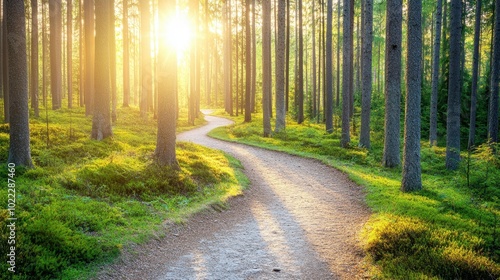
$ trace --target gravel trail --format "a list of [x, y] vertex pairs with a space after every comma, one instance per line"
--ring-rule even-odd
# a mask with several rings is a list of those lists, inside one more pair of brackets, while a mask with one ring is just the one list
[[154, 240], [145, 245], [135, 249], [136, 253], [125, 253], [119, 262], [99, 273], [97, 279], [359, 279], [365, 276], [362, 266], [363, 252], [359, 245], [359, 233], [370, 214], [365, 204], [362, 188], [350, 181], [346, 175], [317, 161], [239, 144], [230, 143], [210, 138], [205, 135], [214, 128], [231, 124], [230, 120], [206, 115], [207, 125], [178, 135], [178, 141], [188, 141], [224, 151], [240, 160], [251, 183], [244, 195], [231, 199], [227, 210], [212, 209], [196, 215], [185, 225], [165, 224], [165, 237]]

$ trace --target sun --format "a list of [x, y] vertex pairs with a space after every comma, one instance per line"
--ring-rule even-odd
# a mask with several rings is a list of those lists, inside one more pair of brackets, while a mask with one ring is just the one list
[[182, 12], [178, 10], [177, 12], [164, 23], [166, 27], [166, 31], [165, 38], [167, 44], [172, 47], [176, 50], [178, 54], [182, 54], [183, 52], [187, 51], [190, 45], [192, 38], [191, 24], [187, 14]]

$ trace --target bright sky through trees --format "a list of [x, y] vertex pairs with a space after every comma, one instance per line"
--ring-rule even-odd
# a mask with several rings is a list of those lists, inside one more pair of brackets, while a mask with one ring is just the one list
[[162, 23], [157, 21], [157, 24], [165, 24], [167, 27], [167, 34], [160, 34], [160, 38], [166, 38], [168, 44], [176, 49], [179, 57], [181, 57], [183, 52], [187, 51], [190, 45], [191, 39], [192, 41], [191, 23], [185, 10], [177, 10], [177, 11], [174, 17], [170, 17], [166, 23]]

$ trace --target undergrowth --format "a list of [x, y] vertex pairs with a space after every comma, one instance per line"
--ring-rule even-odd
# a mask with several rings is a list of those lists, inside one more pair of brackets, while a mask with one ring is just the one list
[[[227, 197], [240, 194], [243, 177], [237, 170], [241, 167], [237, 161], [220, 152], [189, 143], [177, 143], [177, 155], [181, 170], [177, 171], [157, 166], [152, 158], [156, 141], [156, 121], [141, 119], [137, 108], [123, 108], [118, 110], [118, 120], [113, 126], [114, 137], [102, 141], [90, 140], [91, 117], [86, 117], [82, 107], [72, 110], [64, 109], [48, 112], [49, 126], [48, 131], [45, 117], [30, 119], [31, 147], [35, 168], [27, 170], [20, 168], [16, 169], [16, 272], [8, 272], [7, 255], [2, 253], [0, 265], [0, 279], [84, 279], [92, 276], [101, 265], [111, 262], [129, 245], [144, 242], [162, 229], [161, 224], [166, 218], [178, 222], [209, 204], [226, 202]], [[0, 125], [0, 175], [0, 182], [7, 182], [7, 161], [9, 141], [9, 126]], [[0, 252], [9, 252], [8, 237], [11, 231], [6, 226], [9, 212], [3, 207], [0, 211]], [[188, 129], [185, 112], [181, 112], [179, 131]], [[1, 188], [0, 194], [6, 204], [7, 188]], [[198, 118], [195, 125], [203, 124]]]
[[[251, 123], [244, 123], [242, 117], [231, 117], [236, 121], [235, 125], [225, 128], [219, 128], [211, 132], [211, 136], [226, 140], [240, 142], [268, 149], [278, 150], [301, 156], [316, 158], [347, 173], [352, 180], [366, 187], [367, 192], [366, 201], [373, 214], [363, 230], [362, 239], [367, 253], [368, 269], [372, 277], [378, 279], [496, 279], [500, 277], [500, 187], [500, 157], [498, 144], [495, 151], [490, 145], [483, 145], [473, 150], [470, 154], [463, 152], [460, 170], [453, 172], [447, 171], [445, 167], [445, 148], [437, 147], [430, 148], [423, 141], [421, 150], [423, 191], [403, 194], [400, 190], [401, 182], [401, 168], [388, 169], [381, 166], [383, 147], [383, 123], [374, 120], [372, 130], [372, 146], [370, 150], [358, 147], [356, 134], [352, 139], [350, 148], [344, 150], [340, 145], [340, 133], [338, 124], [333, 134], [327, 134], [323, 125], [307, 122], [298, 126], [294, 120], [288, 118], [285, 132], [274, 133], [270, 138], [263, 138], [262, 121], [261, 115], [254, 115]], [[375, 109], [373, 115], [380, 114], [381, 109]], [[227, 117], [222, 111], [218, 114]], [[339, 123], [337, 115], [335, 123]]]

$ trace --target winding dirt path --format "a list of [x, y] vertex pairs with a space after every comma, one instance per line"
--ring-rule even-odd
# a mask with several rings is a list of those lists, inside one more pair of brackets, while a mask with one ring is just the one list
[[195, 216], [185, 225], [166, 225], [166, 236], [136, 249], [137, 253], [127, 253], [119, 262], [99, 274], [98, 279], [361, 279], [365, 273], [362, 268], [363, 251], [359, 246], [359, 232], [369, 216], [369, 210], [365, 205], [362, 189], [348, 179], [346, 175], [317, 161], [239, 144], [225, 142], [207, 137], [207, 133], [214, 128], [231, 124], [229, 120], [211, 116], [206, 116], [209, 125], [177, 135], [179, 141], [188, 141], [225, 151], [241, 161], [251, 182], [250, 188], [241, 196], [231, 199], [228, 211], [206, 211]]

